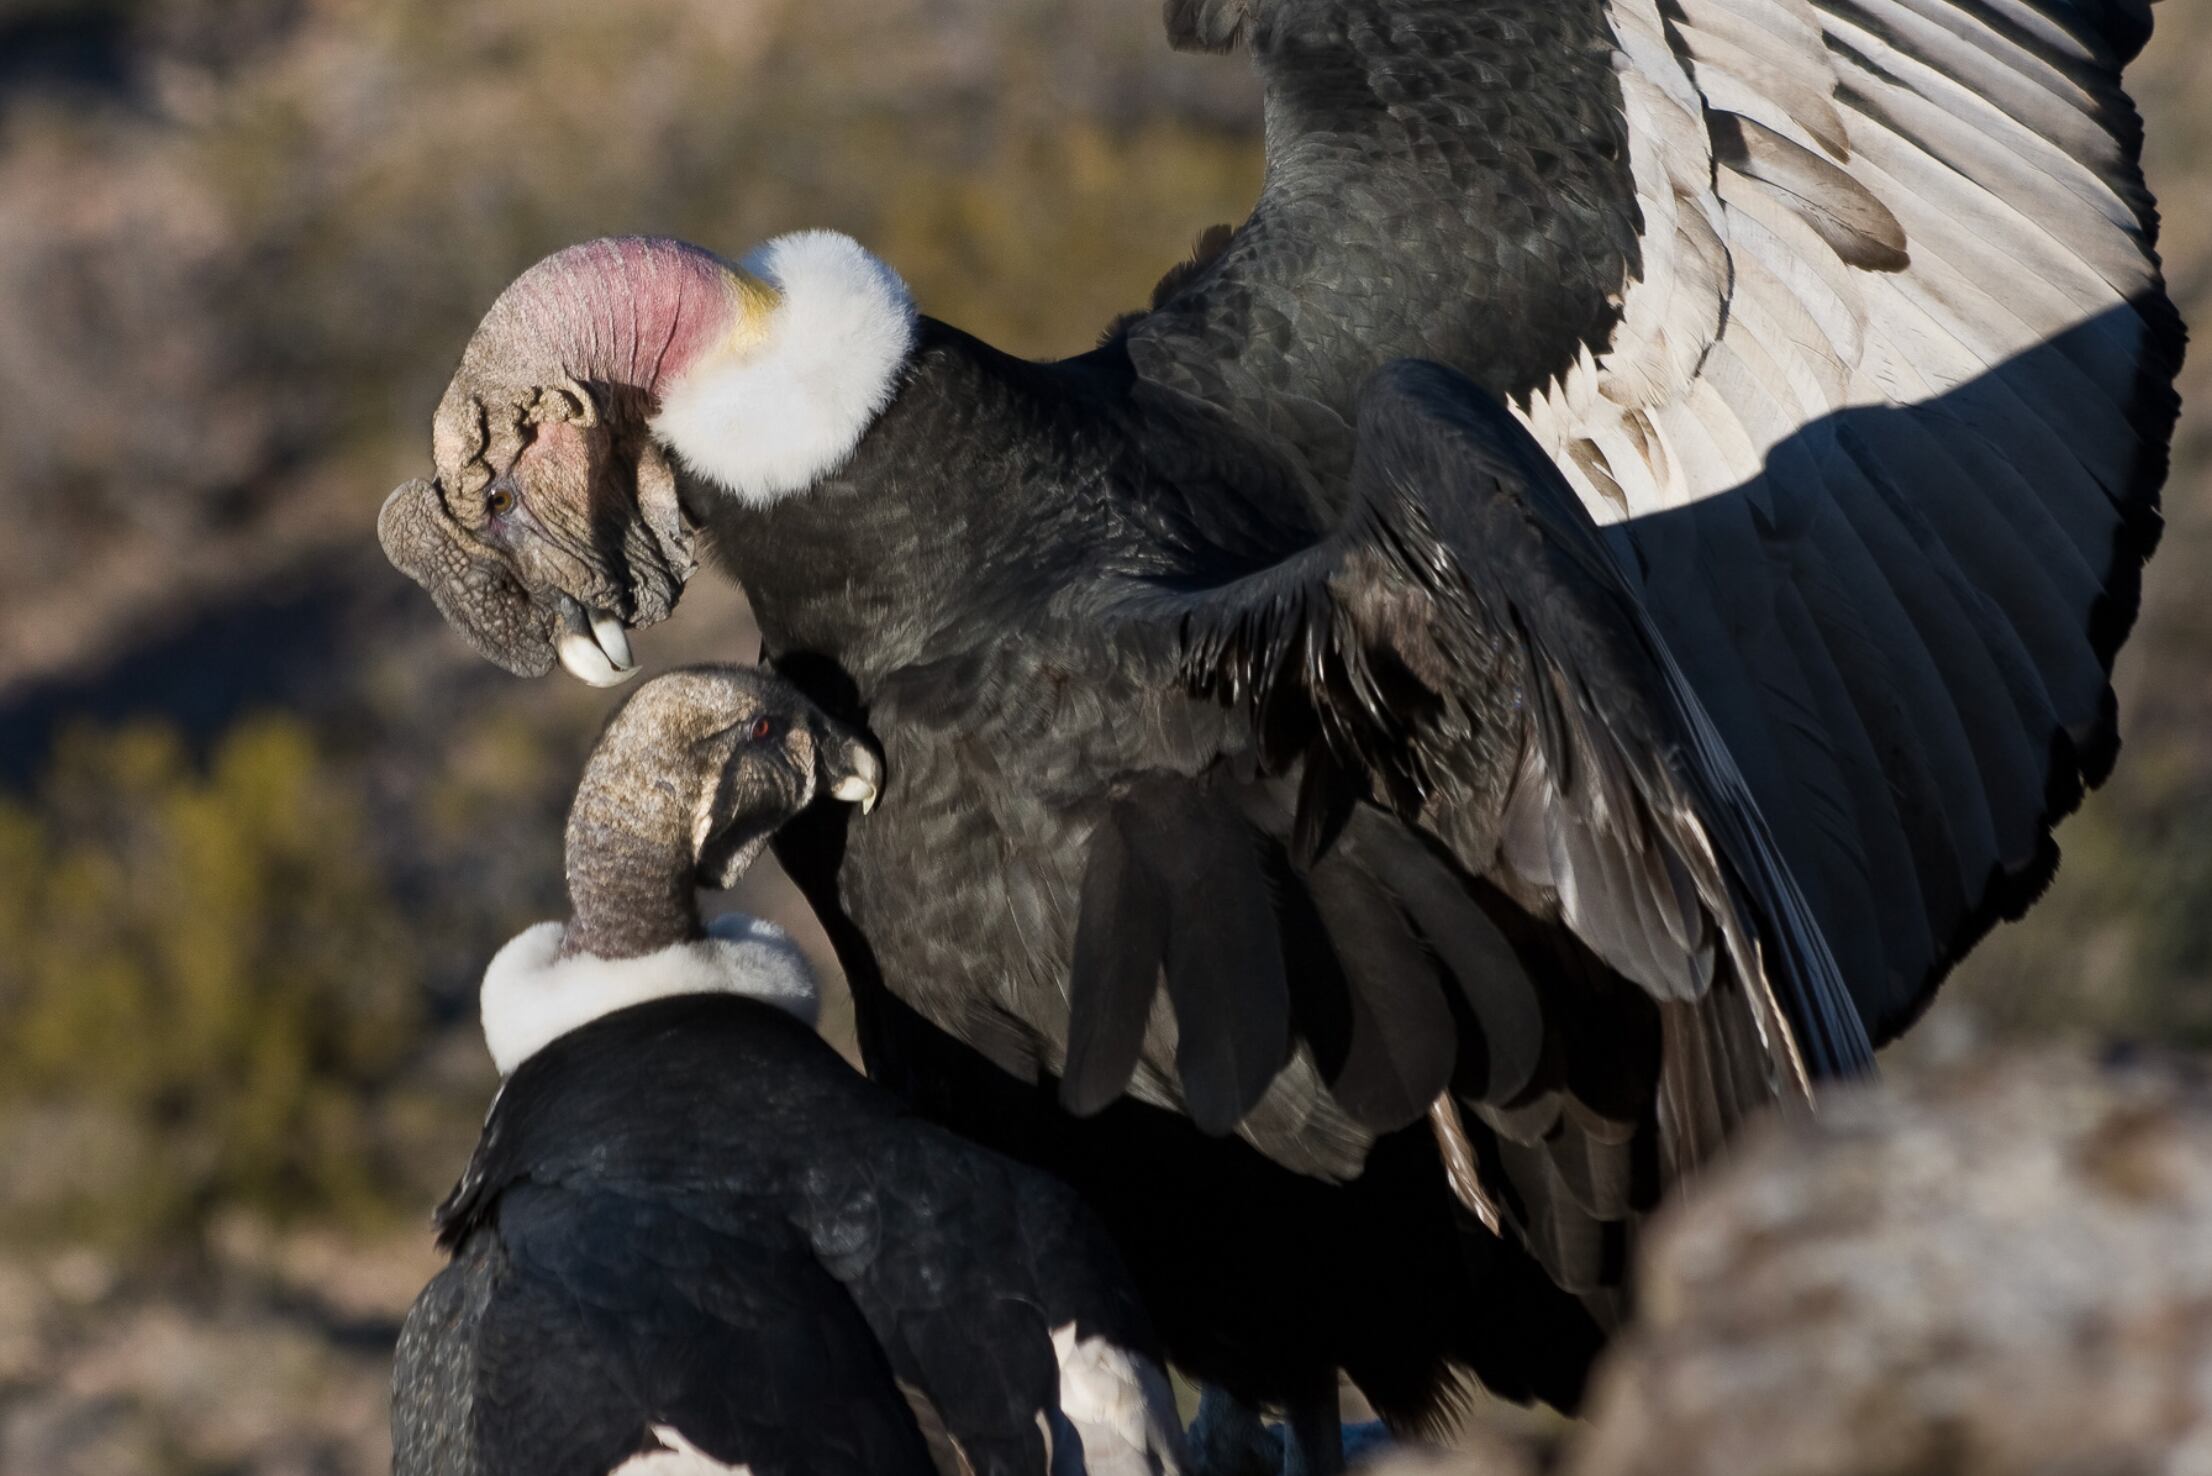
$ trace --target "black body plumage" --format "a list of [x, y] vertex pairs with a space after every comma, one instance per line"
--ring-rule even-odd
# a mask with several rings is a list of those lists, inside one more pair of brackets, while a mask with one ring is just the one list
[[602, 1476], [633, 1456], [671, 1449], [663, 1429], [715, 1460], [756, 1473], [929, 1473], [949, 1436], [977, 1472], [1042, 1472], [1059, 1389], [1053, 1330], [1148, 1354], [1153, 1332], [1106, 1237], [1068, 1188], [917, 1119], [851, 1069], [807, 1028], [770, 1004], [728, 995], [687, 995], [631, 1006], [561, 1037], [525, 1062], [504, 1084], [464, 1178], [439, 1214], [441, 1240], [455, 1256], [410, 1312], [395, 1373], [395, 1470], [405, 1476]]
[[[1063, 1173], [1097, 1204], [1162, 1318], [1170, 1350], [1196, 1373], [1255, 1401], [1315, 1394], [1346, 1368], [1385, 1414], [1415, 1424], [1439, 1412], [1458, 1365], [1506, 1394], [1573, 1403], [1624, 1266], [1625, 1224], [1654, 1201], [1664, 1175], [1653, 1105], [1667, 1061], [1662, 1007], [1608, 973], [1566, 929], [1530, 916], [1471, 863], [1497, 850], [1509, 784], [1531, 737], [1507, 625], [1470, 616], [1450, 664], [1491, 709], [1453, 712], [1409, 675], [1343, 670], [1328, 641], [1309, 652], [1298, 608], [1333, 577], [1326, 560], [1396, 546], [1373, 516], [1275, 562], [1251, 545], [1286, 521], [1230, 518], [1212, 542], [1228, 498], [1288, 494], [1258, 455], [1212, 471], [1209, 435], [1141, 415], [1142, 384], [1117, 370], [1117, 345], [1062, 370], [1016, 364], [934, 324], [908, 386], [841, 479], [766, 512], [722, 516], [717, 528], [783, 672], [874, 728], [887, 748], [887, 805], [862, 824], [825, 814], [785, 832], [778, 853], [826, 917], [857, 990], [870, 1071], [949, 1126]], [[1464, 427], [1480, 392], [1443, 370], [1424, 369], [1377, 381], [1370, 456], [1412, 467], [1434, 438], [1507, 435], [1494, 413]], [[1677, 1133], [1694, 1145], [1776, 1093], [1746, 997], [1713, 998], [1718, 1066], [1683, 1088], [1713, 1097]], [[1444, 1094], [1496, 1116], [1460, 1127], [1534, 1255], [1496, 1237], [1451, 1195], [1426, 1114]], [[1525, 517], [1529, 482], [1549, 470], [1508, 443], [1493, 477], [1499, 518]], [[816, 573], [774, 550], [819, 550], [848, 570], [837, 600], [809, 601]], [[1632, 728], [1607, 762], [1666, 767], [1666, 748]], [[1314, 697], [1274, 690], [1278, 662], [1321, 667]], [[903, 658], [872, 669], [898, 610], [915, 614]], [[1080, 1112], [1134, 1095], [1088, 1123], [1057, 1119], [1054, 1082]], [[995, 564], [992, 530], [1017, 525], [1029, 541]], [[1488, 464], [1430, 479], [1466, 498]], [[1376, 464], [1360, 483], [1382, 504], [1392, 472]], [[1597, 624], [1592, 656], [1637, 628]], [[1551, 488], [1548, 509], [1575, 527], [1571, 493]], [[1055, 489], [1037, 517], [1019, 513], [1042, 483]], [[1497, 554], [1542, 563], [1536, 539]], [[1183, 500], [1210, 475], [1232, 489]], [[1225, 1277], [1229, 1260], [1267, 1276]], [[1556, 604], [1589, 597], [1569, 580]]]

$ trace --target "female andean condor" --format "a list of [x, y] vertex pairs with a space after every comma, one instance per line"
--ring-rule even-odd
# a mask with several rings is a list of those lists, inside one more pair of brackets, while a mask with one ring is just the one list
[[822, 793], [870, 803], [881, 768], [870, 749], [776, 679], [737, 668], [694, 668], [648, 682], [615, 717], [593, 752], [567, 826], [570, 921], [532, 927], [499, 952], [483, 983], [484, 1033], [504, 1078], [465, 1176], [438, 1215], [453, 1260], [411, 1309], [399, 1346], [392, 1409], [396, 1476], [706, 1476], [936, 1476], [940, 1472], [1161, 1476], [1180, 1468], [1180, 1427], [1144, 1312], [1103, 1230], [1064, 1185], [918, 1120], [841, 1060], [811, 1029], [815, 981], [786, 936], [742, 915], [700, 928], [694, 885], [730, 886], [781, 824]]
[[1617, 1296], [1632, 1226], [1749, 1113], [1866, 1066], [1989, 925], [2032, 900], [2056, 864], [2050, 830], [2116, 751], [2109, 674], [2155, 534], [2182, 330], [2162, 290], [2122, 66], [2149, 32], [2138, 0], [1170, 0], [1176, 45], [1250, 50], [1266, 86], [1268, 176], [1252, 216], [1089, 354], [1023, 363], [917, 313], [892, 269], [836, 235], [784, 236], [734, 262], [673, 240], [595, 240], [540, 262], [491, 307], [433, 419], [436, 477], [394, 492], [379, 523], [386, 549], [484, 655], [516, 672], [621, 679], [630, 629], [668, 615], [702, 545], [744, 585], [777, 668], [883, 738], [890, 779], [878, 814], [797, 834], [780, 852], [828, 923], [857, 990], [870, 1069], [944, 1122], [1067, 1171], [1103, 1209], [1186, 1365], [1248, 1399], [1324, 1399], [1339, 1366], [1395, 1421], [1435, 1414], [1456, 1365], [1508, 1392], [1566, 1399]]

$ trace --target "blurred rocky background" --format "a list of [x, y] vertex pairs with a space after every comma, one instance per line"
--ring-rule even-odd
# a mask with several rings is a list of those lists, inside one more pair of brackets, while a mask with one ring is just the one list
[[1647, 1245], [1638, 1326], [1617, 1345], [1589, 1403], [1590, 1428], [1572, 1442], [1565, 1476], [2183, 1476], [2212, 1469], [2212, 1082], [2200, 1060], [2130, 1059], [2094, 1063], [2075, 1053], [2016, 1051], [1829, 1097], [1820, 1118], [1757, 1131], [1733, 1161], [1660, 1220]]
[[1751, 1132], [1726, 1164], [1661, 1213], [1644, 1245], [1638, 1316], [1601, 1365], [1582, 1423], [1493, 1420], [1455, 1451], [1399, 1451], [1362, 1468], [1363, 1476], [2191, 1476], [2212, 1470], [2212, 1124], [2212, 1078], [2201, 1056], [2012, 1044], [1927, 1070], [1831, 1092], [1819, 1117], [1769, 1123]]
[[[1259, 181], [1256, 97], [1239, 63], [1169, 54], [1151, 0], [230, 0], [0, 0], [0, 1177], [0, 1473], [352, 1473], [384, 1470], [384, 1381], [398, 1314], [433, 1266], [425, 1215], [465, 1156], [493, 1080], [471, 1022], [476, 976], [500, 941], [559, 909], [558, 816], [605, 699], [570, 682], [518, 683], [470, 656], [377, 552], [371, 525], [386, 490], [425, 465], [428, 414], [475, 319], [509, 277], [555, 246], [606, 231], [672, 232], [729, 250], [805, 224], [852, 230], [904, 270], [926, 309], [1025, 354], [1080, 351], [1212, 222], [1239, 219]], [[2200, 606], [2212, 578], [2211, 422], [2185, 417], [2165, 541], [2120, 679], [2129, 747], [2114, 781], [2063, 833], [2068, 861], [2044, 906], [1988, 943], [1899, 1056], [1903, 1075], [1995, 1043], [2068, 1037], [2212, 1044], [2212, 628]], [[2212, 12], [2170, 3], [2137, 75], [2177, 297], [2212, 321], [2212, 113], [2200, 81]], [[640, 639], [647, 662], [751, 655], [741, 602], [703, 580], [675, 622]], [[2184, 392], [2212, 389], [2212, 356], [2197, 356]]]

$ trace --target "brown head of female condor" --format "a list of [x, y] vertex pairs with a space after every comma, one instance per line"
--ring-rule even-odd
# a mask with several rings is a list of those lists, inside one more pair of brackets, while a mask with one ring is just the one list
[[673, 240], [594, 240], [540, 262], [493, 304], [434, 418], [435, 476], [393, 493], [379, 525], [388, 551], [483, 653], [512, 670], [617, 681], [632, 665], [628, 631], [667, 616], [703, 547], [746, 589], [776, 667], [883, 741], [888, 782], [878, 811], [802, 827], [778, 844], [855, 980], [870, 1069], [935, 1117], [1074, 1178], [1109, 1219], [1181, 1364], [1239, 1399], [1315, 1411], [1343, 1369], [1395, 1425], [1441, 1418], [1463, 1373], [1506, 1395], [1570, 1402], [1619, 1297], [1638, 1221], [1747, 1117], [1868, 1065], [1988, 927], [2031, 901], [2056, 864], [2050, 830], [2117, 750], [2109, 675], [2155, 535], [2183, 330], [2162, 289], [2122, 66], [2148, 35], [2146, 4], [1899, 0], [1170, 0], [1171, 42], [1248, 53], [1268, 91], [1268, 168], [1258, 203], [1087, 354], [1026, 363], [917, 313], [894, 270], [841, 235], [786, 235], [733, 260]]

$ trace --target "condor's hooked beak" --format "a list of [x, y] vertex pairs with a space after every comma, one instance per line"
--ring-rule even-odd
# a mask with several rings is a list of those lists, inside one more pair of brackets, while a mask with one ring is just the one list
[[841, 802], [858, 804], [863, 814], [871, 813], [879, 800], [883, 781], [883, 763], [866, 739], [853, 737], [838, 743], [823, 745], [820, 760], [821, 782], [830, 796]]
[[565, 594], [556, 596], [556, 605], [561, 631], [554, 644], [558, 661], [570, 674], [592, 686], [606, 688], [618, 686], [637, 676], [639, 668], [634, 658], [623, 621], [611, 612], [587, 609]]

